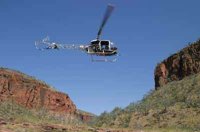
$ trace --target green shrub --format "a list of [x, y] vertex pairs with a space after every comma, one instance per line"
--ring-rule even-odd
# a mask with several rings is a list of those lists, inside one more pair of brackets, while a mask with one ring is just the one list
[[180, 81], [175, 81], [168, 84], [160, 88], [156, 91], [152, 90], [147, 94], [145, 95], [143, 99], [137, 102], [131, 104], [124, 109], [116, 108], [110, 113], [106, 112], [102, 113], [96, 120], [96, 126], [119, 127], [132, 127], [134, 128], [139, 126], [139, 128], [146, 127], [164, 127], [166, 128], [175, 127], [187, 129], [200, 129], [200, 88], [200, 74], [196, 74], [198, 75], [193, 75], [186, 78]]
[[24, 107], [16, 104], [17, 103], [11, 102], [4, 102], [0, 103], [0, 117], [6, 120], [14, 120], [20, 122], [40, 123], [48, 123], [61, 124], [65, 124], [70, 125], [68, 124], [74, 125], [78, 125], [83, 123], [81, 122], [76, 116], [64, 114], [58, 114], [47, 111], [45, 108], [43, 108], [36, 110], [31, 110]]

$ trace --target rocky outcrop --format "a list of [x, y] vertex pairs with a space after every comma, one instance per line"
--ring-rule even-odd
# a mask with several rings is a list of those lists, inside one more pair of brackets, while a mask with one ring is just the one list
[[197, 41], [191, 44], [177, 53], [172, 55], [166, 59], [156, 66], [154, 74], [155, 84], [156, 89], [172, 81], [180, 80], [187, 76], [198, 73], [200, 72], [200, 40]]
[[63, 93], [58, 92], [54, 90], [49, 86], [43, 82], [42, 82], [24, 74], [19, 72], [3, 68], [0, 68], [0, 102], [8, 100], [13, 101], [14, 101], [18, 104], [19, 104], [28, 108], [32, 108], [36, 109], [40, 108], [44, 108], [53, 112], [64, 113], [71, 114], [75, 114], [77, 109], [76, 110], [76, 106], [73, 103], [68, 95]]
[[79, 114], [79, 116], [83, 122], [89, 123], [91, 120], [95, 118], [95, 116], [90, 114]]
[[97, 116], [93, 114], [82, 110], [79, 110], [78, 108], [77, 113], [78, 117], [84, 122], [89, 123]]

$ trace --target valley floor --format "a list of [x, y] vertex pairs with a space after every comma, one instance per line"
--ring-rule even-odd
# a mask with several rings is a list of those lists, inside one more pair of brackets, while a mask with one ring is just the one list
[[[69, 126], [64, 125], [52, 124], [44, 124], [30, 123], [26, 123], [11, 121], [7, 121], [3, 119], [0, 118], [0, 132], [193, 132], [189, 130], [165, 129], [159, 129], [141, 130], [120, 129], [102, 128], [98, 128], [90, 127], [86, 125], [73, 126], [69, 125]], [[197, 132], [199, 131], [194, 131]]]

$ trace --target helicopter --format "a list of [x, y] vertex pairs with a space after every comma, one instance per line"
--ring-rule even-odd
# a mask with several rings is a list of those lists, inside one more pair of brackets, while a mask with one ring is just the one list
[[[66, 44], [61, 44], [54, 42], [49, 41], [49, 37], [48, 36], [41, 41], [36, 41], [35, 44], [36, 48], [43, 51], [43, 50], [58, 49], [56, 50], [63, 49], [78, 49], [85, 52], [90, 55], [91, 55], [91, 59], [94, 63], [94, 61], [99, 62], [97, 61], [108, 62], [114, 62], [118, 59], [116, 58], [118, 55], [118, 49], [115, 45], [114, 47], [114, 43], [109, 40], [104, 40], [100, 39], [101, 34], [104, 27], [112, 13], [114, 9], [114, 6], [109, 4], [107, 7], [103, 20], [99, 28], [96, 39], [92, 40], [89, 44], [84, 45]], [[103, 59], [94, 59], [94, 56], [100, 56], [105, 58]], [[111, 57], [111, 56], [115, 58], [109, 59], [106, 57]]]

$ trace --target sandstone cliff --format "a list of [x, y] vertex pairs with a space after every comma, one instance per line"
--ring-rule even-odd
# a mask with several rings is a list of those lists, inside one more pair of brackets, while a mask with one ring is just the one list
[[200, 40], [197, 41], [191, 44], [177, 53], [174, 54], [169, 57], [156, 66], [154, 76], [155, 81], [155, 85], [156, 89], [172, 81], [180, 80], [187, 76], [198, 73], [200, 72]]
[[14, 101], [18, 104], [22, 105], [28, 108], [36, 108], [34, 109], [40, 108], [44, 108], [51, 111], [61, 113], [75, 114], [77, 109], [76, 110], [76, 106], [73, 103], [68, 95], [63, 93], [58, 92], [54, 90], [49, 86], [43, 82], [42, 82], [24, 74], [16, 71], [3, 68], [0, 68], [0, 102], [8, 100], [13, 101]]

